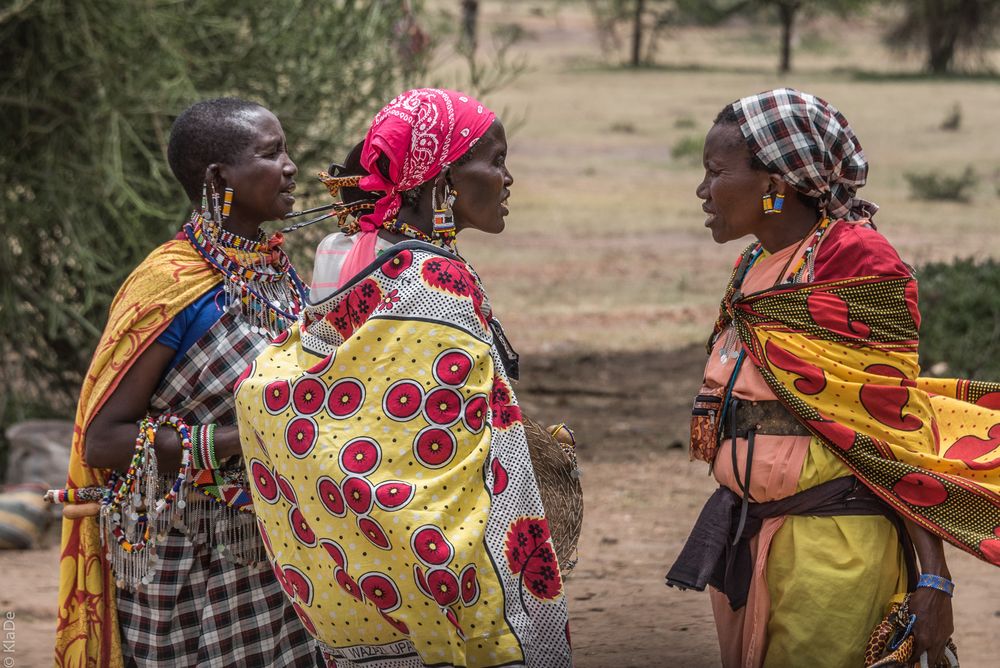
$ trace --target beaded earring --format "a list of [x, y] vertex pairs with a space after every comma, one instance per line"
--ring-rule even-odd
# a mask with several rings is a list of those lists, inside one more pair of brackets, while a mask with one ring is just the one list
[[444, 200], [442, 208], [438, 206], [437, 197], [437, 188], [432, 189], [432, 206], [434, 210], [433, 229], [433, 235], [437, 238], [446, 238], [449, 234], [454, 235], [455, 228], [454, 219], [452, 208], [457, 192], [453, 190], [449, 191]]
[[201, 211], [204, 218], [210, 219], [210, 213], [208, 207], [208, 182], [203, 182], [202, 194], [201, 201]]
[[230, 215], [234, 194], [233, 188], [227, 186], [224, 191], [223, 202], [220, 222], [227, 220]]
[[213, 182], [206, 180], [203, 184], [202, 192], [201, 211], [201, 217], [204, 222], [203, 225], [204, 232], [209, 239], [214, 243], [218, 241], [218, 230], [220, 226], [220, 222], [218, 218], [220, 214], [219, 207], [219, 199]]
[[769, 193], [765, 193], [762, 197], [762, 207], [765, 214], [770, 215], [782, 214], [784, 200], [785, 196], [781, 193], [776, 194], [772, 200], [772, 195]]

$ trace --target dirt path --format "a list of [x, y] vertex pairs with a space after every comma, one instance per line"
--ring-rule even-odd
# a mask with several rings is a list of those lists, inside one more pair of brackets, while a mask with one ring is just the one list
[[[543, 421], [565, 420], [575, 426], [580, 437], [586, 510], [578, 566], [566, 584], [570, 607], [572, 636], [578, 668], [647, 668], [664, 666], [694, 668], [718, 665], [718, 649], [707, 595], [668, 589], [663, 584], [663, 575], [680, 548], [705, 499], [715, 486], [700, 463], [690, 463], [680, 444], [686, 428], [685, 417], [704, 357], [697, 347], [660, 354], [575, 355], [526, 358], [518, 393], [526, 412]], [[58, 565], [56, 548], [0, 554], [0, 613], [14, 611], [15, 639], [14, 664], [2, 663], [8, 655], [0, 653], [0, 666], [50, 666]], [[959, 589], [955, 602], [956, 639], [964, 668], [994, 667], [1000, 654], [1000, 589], [996, 569], [952, 549], [948, 558]]]

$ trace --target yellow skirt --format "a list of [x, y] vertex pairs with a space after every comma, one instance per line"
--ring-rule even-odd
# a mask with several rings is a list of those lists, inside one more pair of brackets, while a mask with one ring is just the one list
[[[906, 590], [906, 569], [895, 526], [882, 516], [848, 516], [826, 517], [789, 516], [772, 539], [766, 568], [770, 605], [767, 628], [767, 647], [763, 665], [767, 668], [782, 668], [790, 666], [855, 667], [863, 665], [864, 646], [873, 628], [884, 615], [891, 597]], [[846, 467], [831, 453], [814, 439], [810, 444], [799, 482], [800, 490], [847, 473]]]

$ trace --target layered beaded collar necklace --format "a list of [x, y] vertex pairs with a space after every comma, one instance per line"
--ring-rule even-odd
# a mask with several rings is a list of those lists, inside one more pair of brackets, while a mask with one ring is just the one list
[[256, 240], [241, 237], [204, 218], [201, 213], [195, 211], [184, 227], [185, 236], [199, 254], [224, 276], [223, 285], [226, 309], [239, 302], [242, 315], [254, 332], [265, 333], [273, 337], [278, 335], [296, 320], [306, 296], [305, 290], [288, 257], [281, 248], [283, 239], [279, 233], [267, 240], [262, 231]]

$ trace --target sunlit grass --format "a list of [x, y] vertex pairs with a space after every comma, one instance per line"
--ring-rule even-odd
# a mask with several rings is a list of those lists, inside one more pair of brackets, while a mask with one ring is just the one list
[[[494, 306], [515, 341], [526, 351], [576, 347], [624, 349], [675, 346], [705, 339], [732, 263], [745, 241], [716, 246], [703, 226], [704, 217], [693, 191], [702, 177], [699, 157], [671, 155], [678, 142], [698, 142], [721, 107], [737, 97], [784, 84], [804, 89], [831, 100], [851, 120], [871, 162], [870, 182], [861, 195], [882, 205], [875, 222], [906, 260], [917, 263], [960, 256], [1000, 256], [994, 211], [1000, 203], [993, 175], [1000, 167], [1000, 134], [994, 112], [1000, 105], [1000, 87], [993, 82], [965, 79], [949, 82], [916, 77], [858, 79], [854, 71], [901, 73], [918, 71], [920, 62], [890, 54], [880, 47], [877, 24], [861, 22], [844, 29], [841, 39], [824, 41], [822, 47], [796, 50], [796, 73], [784, 78], [774, 73], [777, 41], [770, 46], [759, 28], [691, 29], [674, 31], [662, 45], [657, 59], [666, 66], [632, 71], [602, 61], [586, 10], [564, 2], [558, 12], [530, 13], [530, 7], [547, 3], [487, 2], [483, 21], [520, 21], [537, 38], [519, 45], [533, 68], [514, 84], [492, 95], [485, 101], [526, 119], [511, 137], [509, 163], [515, 178], [507, 230], [497, 239], [473, 232], [462, 236], [462, 250], [482, 274]], [[939, 170], [956, 173], [971, 163], [984, 178], [972, 191], [969, 205], [912, 200], [903, 173]], [[958, 102], [963, 118], [958, 132], [943, 132], [939, 126]], [[809, 29], [826, 35], [838, 23], [810, 23]]]

